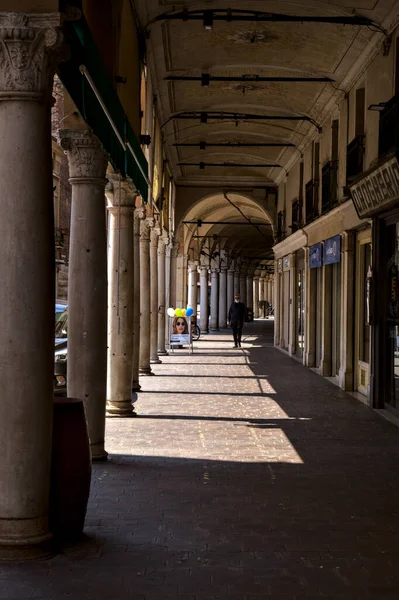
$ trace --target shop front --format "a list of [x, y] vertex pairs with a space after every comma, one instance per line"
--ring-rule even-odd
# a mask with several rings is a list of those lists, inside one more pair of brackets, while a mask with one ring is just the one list
[[350, 186], [353, 201], [360, 218], [373, 218], [372, 234], [367, 230], [357, 235], [356, 256], [357, 266], [360, 276], [357, 281], [357, 337], [355, 365], [356, 388], [364, 393], [369, 384], [370, 404], [375, 408], [384, 408], [399, 409], [399, 283], [398, 279], [399, 267], [399, 165], [396, 156], [391, 155], [380, 161], [378, 165], [362, 174], [360, 178]]

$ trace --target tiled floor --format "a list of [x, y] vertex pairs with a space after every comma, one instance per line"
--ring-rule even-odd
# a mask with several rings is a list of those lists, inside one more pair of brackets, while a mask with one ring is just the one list
[[202, 338], [191, 356], [181, 350], [154, 367], [157, 376], [143, 379], [136, 419], [107, 421], [108, 463], [95, 466], [85, 541], [49, 561], [17, 565], [0, 565], [0, 600], [5, 598], [151, 600], [174, 598], [189, 600], [321, 599], [380, 600], [399, 599], [399, 429], [342, 391], [271, 346], [272, 323], [258, 322], [248, 325], [242, 350], [233, 350], [231, 336], [221, 333]]

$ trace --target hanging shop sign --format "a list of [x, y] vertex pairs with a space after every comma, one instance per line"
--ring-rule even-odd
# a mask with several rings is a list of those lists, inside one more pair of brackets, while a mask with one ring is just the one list
[[341, 259], [341, 235], [336, 235], [324, 241], [323, 254], [323, 259], [324, 265], [334, 264], [335, 263], [339, 263]]
[[283, 269], [284, 271], [288, 271], [290, 268], [290, 256], [288, 256], [283, 258]]
[[322, 265], [322, 259], [323, 255], [322, 250], [322, 245], [321, 243], [317, 243], [309, 248], [309, 268], [314, 268], [321, 267]]
[[393, 202], [397, 202], [399, 198], [399, 165], [396, 156], [391, 157], [377, 167], [365, 172], [361, 179], [349, 186], [353, 201], [359, 217], [364, 218], [386, 209], [390, 207]]
[[280, 273], [283, 271], [283, 261], [282, 259], [278, 259], [277, 262], [277, 272]]

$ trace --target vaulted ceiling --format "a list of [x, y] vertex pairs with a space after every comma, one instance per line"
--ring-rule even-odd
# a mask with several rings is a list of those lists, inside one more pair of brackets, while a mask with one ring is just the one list
[[[334, 2], [310, 0], [294, 1], [231, 1], [227, 4], [206, 0], [202, 3], [161, 0], [134, 0], [141, 27], [146, 32], [149, 67], [154, 76], [167, 152], [175, 180], [178, 184], [217, 185], [228, 181], [230, 185], [272, 185], [281, 181], [286, 169], [314, 135], [327, 116], [327, 111], [342, 94], [339, 88], [347, 88], [350, 83], [354, 66], [382, 22], [394, 5], [395, 0], [338, 0]], [[256, 21], [250, 11], [261, 11], [286, 16], [341, 18], [364, 17], [376, 23], [359, 25], [315, 22]], [[307, 78], [311, 81], [265, 81], [261, 78]], [[227, 6], [231, 9], [230, 15], [246, 17], [247, 20], [226, 20]], [[243, 121], [237, 113], [248, 115]], [[318, 77], [332, 81], [315, 81]], [[270, 146], [264, 144], [288, 144], [279, 146]], [[194, 80], [180, 79], [194, 76]]]

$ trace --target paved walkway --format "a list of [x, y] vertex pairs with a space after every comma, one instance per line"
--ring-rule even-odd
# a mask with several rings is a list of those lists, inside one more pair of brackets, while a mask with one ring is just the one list
[[111, 455], [107, 464], [95, 466], [85, 541], [49, 561], [19, 565], [0, 565], [0, 600], [5, 598], [151, 600], [259, 600], [264, 599], [399, 600], [399, 430], [344, 392], [275, 349], [271, 345], [272, 323], [258, 322], [248, 326], [242, 350], [231, 349], [231, 338], [223, 334], [211, 335], [199, 341], [194, 355], [188, 356], [182, 350], [164, 359], [163, 364], [155, 366], [156, 377], [145, 378], [137, 407], [139, 419], [107, 421], [107, 448]]

